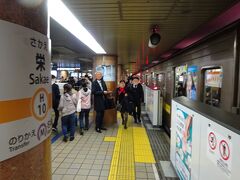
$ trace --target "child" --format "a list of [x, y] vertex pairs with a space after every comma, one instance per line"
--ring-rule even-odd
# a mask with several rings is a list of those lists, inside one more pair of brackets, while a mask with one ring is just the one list
[[60, 103], [58, 108], [62, 113], [62, 119], [61, 117], [62, 125], [62, 131], [64, 136], [63, 141], [66, 142], [67, 142], [68, 139], [67, 134], [67, 130], [69, 127], [70, 133], [70, 141], [74, 140], [75, 128], [75, 122], [76, 114], [75, 116], [77, 102], [76, 95], [72, 93], [72, 87], [70, 84], [66, 84], [62, 87], [64, 88], [64, 92], [62, 96], [61, 95]]
[[[86, 130], [90, 129], [89, 128], [89, 114], [91, 106], [91, 90], [87, 87], [87, 83], [83, 83], [82, 85], [82, 89], [79, 91], [78, 96], [78, 100], [82, 101], [81, 102], [81, 111], [79, 115], [80, 127], [80, 135], [83, 135], [83, 126], [85, 131]], [[84, 123], [83, 122], [83, 117], [85, 117], [85, 123]], [[84, 125], [84, 124], [85, 124], [85, 128]]]

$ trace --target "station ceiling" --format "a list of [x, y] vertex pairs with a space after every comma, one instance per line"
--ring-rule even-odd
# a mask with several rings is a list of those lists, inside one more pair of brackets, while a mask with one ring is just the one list
[[[118, 64], [124, 64], [124, 69], [128, 69], [132, 72], [136, 72], [145, 64], [147, 58], [150, 63], [159, 59], [160, 55], [165, 52], [174, 45], [199, 27], [206, 23], [234, 4], [235, 0], [62, 0], [65, 4], [88, 30], [105, 50], [109, 54], [113, 54], [118, 55]], [[53, 47], [53, 54], [61, 56], [64, 59], [76, 59], [80, 61], [84, 60], [88, 69], [95, 53], [88, 48], [59, 25], [51, 19], [51, 36]], [[148, 47], [149, 36], [151, 35], [151, 27], [157, 24], [162, 38], [158, 47], [153, 49]]]

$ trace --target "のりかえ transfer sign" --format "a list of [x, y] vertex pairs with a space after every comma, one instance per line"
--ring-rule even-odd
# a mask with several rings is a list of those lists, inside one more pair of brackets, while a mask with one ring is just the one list
[[2, 84], [0, 94], [0, 158], [0, 162], [15, 156], [32, 148], [44, 141], [51, 133], [51, 93], [50, 60], [50, 51], [49, 44], [50, 40], [45, 35], [19, 25], [0, 20], [0, 40], [1, 38], [0, 47], [1, 60], [0, 73], [1, 71], [0, 81]]
[[190, 180], [191, 178], [191, 166], [192, 146], [192, 117], [182, 110], [178, 108], [177, 107], [176, 122], [176, 170], [181, 180]]

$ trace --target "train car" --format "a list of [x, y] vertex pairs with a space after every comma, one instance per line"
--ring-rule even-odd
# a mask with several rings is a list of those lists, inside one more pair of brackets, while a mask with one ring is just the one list
[[170, 134], [171, 114], [171, 99], [178, 96], [185, 96], [196, 101], [200, 101], [228, 112], [239, 113], [239, 69], [239, 45], [238, 47], [239, 39], [239, 34], [238, 25], [236, 25], [233, 27], [206, 39], [202, 42], [180, 53], [174, 57], [147, 70], [142, 73], [142, 77], [145, 84], [149, 85], [153, 84], [159, 87], [162, 91], [162, 95], [164, 100], [163, 111], [163, 126], [167, 133]]

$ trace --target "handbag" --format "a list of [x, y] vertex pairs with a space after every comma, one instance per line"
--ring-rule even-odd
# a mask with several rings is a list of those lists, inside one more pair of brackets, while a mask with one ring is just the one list
[[77, 105], [77, 112], [81, 112], [81, 94], [79, 94]]
[[106, 98], [105, 101], [105, 109], [111, 109], [115, 108], [114, 98]]
[[134, 103], [131, 101], [129, 101], [128, 104], [128, 109], [129, 115], [133, 116], [134, 112], [133, 114], [134, 110]]
[[77, 112], [81, 112], [81, 99], [79, 99], [77, 105]]
[[122, 107], [122, 106], [119, 102], [116, 106], [116, 110], [119, 111], [121, 111]]

